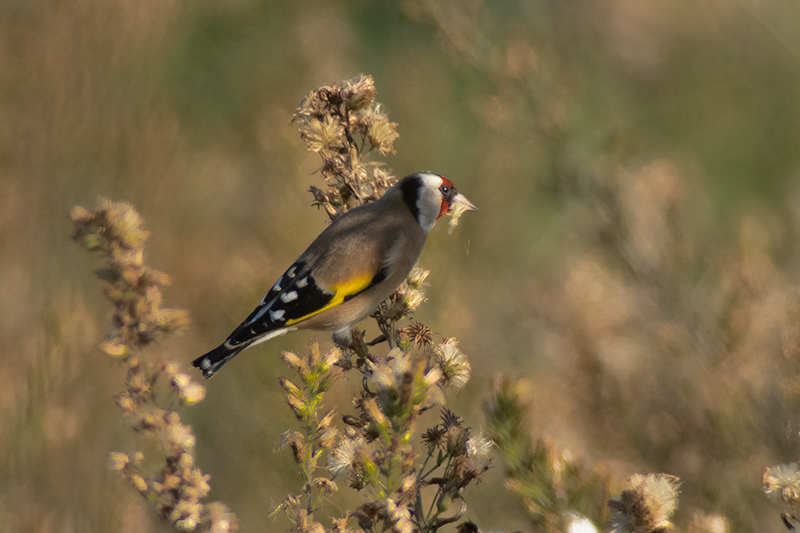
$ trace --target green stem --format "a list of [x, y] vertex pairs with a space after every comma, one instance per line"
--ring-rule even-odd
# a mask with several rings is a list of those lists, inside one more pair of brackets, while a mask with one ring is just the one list
[[390, 349], [396, 348], [397, 344], [397, 332], [396, 321], [393, 320], [389, 322], [390, 331], [387, 337]]
[[439, 456], [436, 461], [436, 464], [432, 466], [428, 472], [424, 472], [424, 469], [432, 455], [430, 451], [420, 470], [422, 472], [420, 475], [420, 480], [423, 480], [441, 466], [447, 456], [440, 452]]
[[[442, 489], [442, 485], [439, 485], [436, 493], [432, 501], [428, 512], [426, 515], [426, 526], [438, 517], [440, 513], [437, 511], [434, 515], [433, 510], [437, 506], [437, 502], [443, 493]], [[448, 458], [448, 464], [445, 468], [445, 472], [449, 466], [450, 460]], [[435, 468], [430, 471], [432, 472]]]
[[422, 509], [423, 502], [422, 504], [421, 490], [417, 490], [415, 506], [415, 514], [418, 525], [422, 527], [425, 522], [424, 515]]
[[314, 415], [316, 411], [316, 401], [313, 399], [308, 399], [308, 405], [310, 406], [309, 413], [305, 418], [305, 430], [306, 440], [305, 438], [306, 457], [303, 467], [303, 472], [305, 485], [304, 490], [306, 497], [306, 510], [310, 518], [315, 508], [316, 502], [313, 494], [312, 485], [312, 481], [316, 463], [314, 451]]

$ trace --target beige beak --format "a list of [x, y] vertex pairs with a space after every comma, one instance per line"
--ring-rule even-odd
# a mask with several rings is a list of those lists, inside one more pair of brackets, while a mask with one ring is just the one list
[[473, 204], [462, 194], [458, 193], [452, 199], [450, 203], [450, 207], [449, 211], [453, 212], [462, 213], [466, 211], [477, 211], [477, 207]]

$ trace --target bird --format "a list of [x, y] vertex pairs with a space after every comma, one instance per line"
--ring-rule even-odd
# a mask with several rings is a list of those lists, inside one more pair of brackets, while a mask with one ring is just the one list
[[277, 280], [253, 311], [219, 346], [194, 360], [191, 365], [200, 369], [206, 378], [210, 378], [227, 362], [246, 348], [298, 329], [328, 330], [333, 332], [333, 340], [338, 346], [349, 347], [352, 341], [351, 327], [369, 315], [402, 284], [413, 268], [436, 221], [455, 208], [460, 211], [477, 209], [460, 193], [449, 179], [441, 175], [426, 171], [411, 174], [401, 179], [379, 199], [356, 207], [335, 218]]

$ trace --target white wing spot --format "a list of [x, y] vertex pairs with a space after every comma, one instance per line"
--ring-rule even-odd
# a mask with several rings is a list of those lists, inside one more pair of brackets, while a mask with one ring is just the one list
[[208, 369], [211, 365], [210, 359], [208, 358], [204, 358], [201, 362], [201, 367], [204, 369]]
[[297, 299], [299, 294], [295, 291], [291, 291], [281, 295], [280, 299], [285, 303], [287, 303]]
[[286, 273], [287, 277], [292, 278], [295, 276], [296, 271], [296, 267], [292, 266]]
[[308, 277], [304, 277], [297, 282], [296, 285], [299, 288], [303, 288], [308, 285]]
[[281, 309], [273, 311], [269, 311], [270, 318], [272, 321], [276, 321], [281, 320], [285, 313], [286, 312], [282, 309]]
[[280, 284], [282, 281], [283, 277], [280, 277], [276, 282], [271, 290], [278, 291], [281, 289]]

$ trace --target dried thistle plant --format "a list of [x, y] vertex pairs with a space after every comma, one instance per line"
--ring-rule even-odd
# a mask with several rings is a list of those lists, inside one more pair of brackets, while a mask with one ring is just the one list
[[321, 175], [327, 189], [310, 187], [316, 205], [322, 207], [331, 218], [357, 205], [380, 198], [395, 180], [376, 163], [362, 162], [362, 155], [376, 148], [382, 154], [394, 153], [393, 143], [398, 136], [396, 123], [391, 122], [375, 101], [376, 91], [373, 79], [368, 76], [361, 76], [337, 85], [320, 87], [307, 95], [296, 111], [293, 120], [309, 150], [319, 154], [322, 160]]
[[[354, 332], [354, 348], [343, 353], [336, 349], [321, 357], [315, 344], [307, 356], [284, 355], [284, 363], [302, 378], [299, 386], [282, 379], [290, 407], [304, 428], [302, 432], [287, 432], [285, 439], [301, 469], [304, 487], [302, 496], [291, 496], [274, 511], [286, 514], [294, 525], [294, 531], [323, 531], [323, 526], [313, 517], [319, 503], [336, 491], [338, 479], [362, 493], [366, 502], [333, 521], [333, 531], [351, 531], [354, 524], [363, 531], [431, 532], [462, 519], [467, 507], [462, 496], [464, 488], [488, 470], [491, 441], [470, 430], [457, 415], [444, 409], [441, 423], [423, 430], [418, 417], [427, 410], [444, 405], [446, 392], [464, 387], [470, 376], [470, 362], [451, 337], [436, 345], [431, 327], [417, 321], [401, 326], [425, 300], [424, 283], [430, 272], [416, 267], [401, 286], [372, 315], [382, 335], [367, 344], [362, 332]], [[392, 153], [397, 129], [376, 104], [374, 81], [364, 76], [332, 86], [324, 86], [306, 95], [293, 119], [309, 149], [322, 157], [321, 175], [326, 189], [311, 187], [314, 202], [333, 218], [355, 206], [378, 199], [396, 180], [376, 162], [365, 162], [368, 152]], [[359, 372], [361, 387], [353, 393], [354, 413], [343, 414], [346, 409], [322, 408], [322, 393], [334, 380], [336, 372]], [[313, 476], [325, 454], [332, 479]], [[313, 361], [335, 360], [337, 365], [315, 373]], [[335, 413], [343, 418], [344, 426], [337, 436], [330, 423]], [[435, 495], [425, 502], [421, 490], [424, 486], [436, 486]], [[386, 354], [373, 353], [374, 347], [386, 342]], [[326, 429], [319, 430], [321, 412]]]
[[203, 503], [209, 491], [208, 478], [195, 464], [195, 438], [189, 426], [183, 424], [174, 407], [192, 405], [204, 399], [205, 389], [186, 374], [179, 372], [175, 364], [154, 359], [141, 350], [162, 336], [170, 334], [184, 327], [188, 321], [185, 311], [163, 308], [161, 290], [169, 281], [167, 275], [147, 267], [143, 262], [144, 246], [148, 233], [143, 230], [140, 216], [130, 204], [103, 200], [101, 207], [93, 212], [76, 206], [70, 215], [74, 225], [73, 238], [88, 250], [101, 252], [105, 266], [96, 273], [105, 282], [104, 292], [113, 305], [111, 331], [99, 348], [126, 367], [125, 388], [114, 399], [135, 431], [155, 441], [164, 456], [146, 458], [142, 452], [127, 453], [116, 452], [110, 453], [110, 467], [121, 474], [145, 498], [154, 503], [161, 518], [178, 531], [205, 531], [219, 533], [237, 530], [236, 518], [220, 502]]
[[491, 435], [505, 462], [506, 487], [521, 499], [528, 513], [529, 519], [534, 526], [553, 533], [567, 531], [578, 516], [585, 517], [594, 524], [604, 524], [607, 520], [605, 504], [608, 498], [608, 479], [604, 473], [586, 466], [571, 458], [568, 452], [559, 450], [553, 445], [541, 439], [533, 442], [528, 433], [527, 421], [528, 409], [522, 400], [522, 383], [499, 378], [496, 383], [492, 400], [485, 407]]
[[328, 391], [342, 370], [335, 365], [342, 356], [341, 349], [335, 348], [323, 355], [315, 342], [303, 357], [290, 352], [283, 352], [281, 359], [299, 378], [299, 386], [287, 378], [281, 378], [280, 382], [287, 395], [287, 402], [294, 415], [302, 425], [302, 432], [288, 431], [283, 434], [279, 449], [290, 448], [294, 459], [300, 470], [303, 483], [302, 494], [289, 496], [270, 514], [285, 513], [294, 525], [293, 531], [308, 531], [325, 530], [320, 523], [314, 521], [313, 514], [320, 506], [322, 501], [339, 490], [337, 484], [330, 479], [316, 475], [320, 468], [319, 462], [323, 454], [330, 451], [338, 434], [337, 430], [332, 424], [335, 412], [332, 408], [322, 412], [323, 394]]

